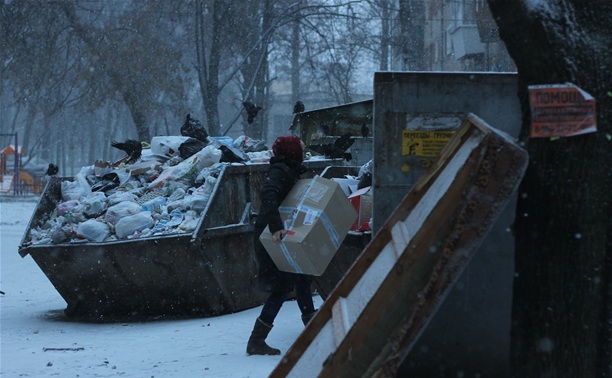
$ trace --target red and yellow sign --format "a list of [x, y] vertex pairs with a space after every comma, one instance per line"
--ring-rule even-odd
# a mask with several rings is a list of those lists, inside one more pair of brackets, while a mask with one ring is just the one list
[[435, 157], [447, 143], [454, 133], [454, 131], [449, 131], [445, 130], [435, 131], [409, 130], [404, 130], [402, 137], [402, 155], [412, 155], [426, 157]]
[[531, 110], [531, 137], [559, 137], [579, 135], [597, 131], [595, 98], [573, 84], [569, 83], [560, 85], [547, 85], [529, 86], [529, 94]]

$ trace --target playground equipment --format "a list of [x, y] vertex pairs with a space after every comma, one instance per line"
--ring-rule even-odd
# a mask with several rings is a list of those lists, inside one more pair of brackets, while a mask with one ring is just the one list
[[23, 157], [23, 146], [18, 145], [18, 136], [16, 132], [15, 134], [0, 134], [0, 136], [14, 138], [14, 144], [9, 144], [0, 151], [0, 195], [23, 195], [29, 193], [33, 193], [37, 195], [42, 194], [42, 178], [34, 176], [24, 170], [22, 161]]

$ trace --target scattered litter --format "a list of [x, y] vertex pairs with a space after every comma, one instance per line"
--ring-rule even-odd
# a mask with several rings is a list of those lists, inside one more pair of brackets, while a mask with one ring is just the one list
[[[43, 347], [43, 351], [45, 352], [50, 351], [83, 351], [84, 349], [83, 347], [69, 348], [53, 348]], [[46, 366], [51, 366], [50, 363]]]

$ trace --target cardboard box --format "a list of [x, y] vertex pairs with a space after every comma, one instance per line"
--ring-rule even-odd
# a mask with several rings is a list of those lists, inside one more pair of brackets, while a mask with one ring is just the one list
[[304, 179], [297, 182], [279, 208], [281, 215], [285, 224], [286, 235], [280, 243], [274, 243], [269, 229], [264, 230], [260, 236], [260, 240], [275, 263], [279, 270], [318, 276], [322, 275], [346, 236], [351, 226], [357, 217], [357, 213], [342, 190], [339, 184], [331, 180], [317, 176], [312, 179]]
[[372, 212], [373, 206], [371, 187], [369, 186], [364, 188], [354, 191], [348, 198], [351, 203], [357, 212], [358, 215], [356, 220], [353, 224], [350, 229], [352, 231], [357, 231], [364, 223], [369, 222], [372, 216]]
[[359, 181], [355, 179], [347, 178], [331, 178], [331, 180], [338, 183], [343, 191], [347, 197], [351, 194], [358, 185]]
[[146, 160], [148, 161], [144, 161], [133, 164], [127, 168], [130, 170], [132, 176], [138, 175], [146, 172], [152, 169], [156, 169], [157, 171], [160, 167], [161, 169], [161, 163], [159, 161], [153, 160]]

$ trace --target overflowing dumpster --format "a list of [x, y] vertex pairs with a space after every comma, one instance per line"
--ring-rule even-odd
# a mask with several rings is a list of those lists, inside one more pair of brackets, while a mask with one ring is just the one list
[[[259, 208], [259, 188], [269, 164], [229, 164], [222, 167], [215, 183], [209, 200], [200, 215], [195, 230], [186, 233], [99, 242], [84, 240], [53, 244], [34, 244], [30, 242], [30, 233], [56, 206], [61, 199], [61, 184], [71, 178], [52, 178], [47, 185], [33, 214], [19, 248], [21, 257], [30, 255], [67, 303], [65, 314], [70, 318], [98, 321], [109, 321], [164, 316], [212, 316], [234, 312], [258, 306], [265, 300], [265, 294], [256, 290], [256, 263], [253, 248], [253, 220]], [[314, 177], [331, 164], [329, 160], [305, 162], [308, 170], [302, 177]]]

